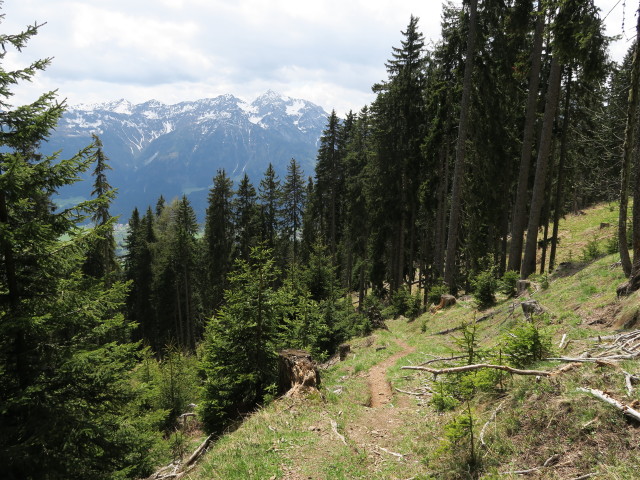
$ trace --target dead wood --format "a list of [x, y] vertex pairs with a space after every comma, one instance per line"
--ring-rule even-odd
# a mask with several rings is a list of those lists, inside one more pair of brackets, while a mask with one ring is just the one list
[[290, 397], [294, 397], [303, 394], [316, 391], [320, 383], [320, 377], [319, 372], [310, 354], [302, 350], [289, 349], [279, 352], [278, 357], [279, 381], [278, 389], [280, 393]]
[[426, 361], [420, 364], [421, 365], [427, 365], [433, 363], [440, 362], [444, 362], [462, 359], [463, 358], [467, 358], [467, 356], [465, 355], [457, 355], [459, 356], [445, 357], [437, 357], [431, 360]]
[[496, 420], [497, 415], [502, 408], [504, 404], [504, 400], [502, 401], [496, 409], [495, 409], [490, 418], [483, 426], [480, 433], [480, 442], [482, 446], [486, 448], [487, 446], [486, 442], [484, 440], [485, 432], [489, 424]]
[[378, 446], [376, 446], [378, 449], [384, 452], [394, 456], [398, 457], [399, 460], [403, 460], [404, 459], [404, 455], [399, 453], [394, 452], [382, 447]]
[[549, 377], [553, 375], [553, 372], [538, 370], [528, 370], [518, 369], [503, 365], [483, 364], [474, 364], [472, 365], [465, 365], [463, 366], [438, 369], [420, 366], [404, 366], [400, 368], [402, 369], [419, 370], [428, 372], [437, 375], [444, 374], [459, 373], [487, 368], [502, 370], [514, 374], [521, 375], [542, 376]]
[[401, 393], [414, 396], [423, 396], [431, 394], [428, 392], [413, 392], [400, 389], [396, 387], [395, 390]]
[[579, 387], [577, 390], [582, 392], [589, 393], [599, 399], [613, 406], [619, 410], [624, 414], [640, 422], [640, 412], [625, 404], [617, 400], [607, 393], [601, 390], [588, 388]]
[[147, 477], [147, 480], [157, 480], [180, 479], [192, 469], [194, 465], [206, 451], [214, 437], [213, 434], [207, 437], [196, 449], [189, 457], [186, 461], [174, 463], [161, 468], [155, 473], [149, 477]]
[[518, 470], [506, 472], [501, 472], [500, 475], [526, 475], [532, 473], [537, 472], [543, 469], [556, 465], [561, 457], [561, 454], [555, 454], [548, 458], [541, 466], [528, 469]]
[[[440, 335], [445, 335], [462, 329], [464, 327], [461, 325], [454, 327], [431, 334], [431, 336]], [[479, 318], [474, 321], [473, 323], [480, 323], [485, 321], [494, 317], [498, 312], [492, 312]]]
[[336, 422], [332, 419], [330, 419], [331, 426], [334, 433], [342, 443], [346, 446], [347, 444], [346, 440], [344, 436], [345, 435], [340, 434], [337, 429], [337, 422]]

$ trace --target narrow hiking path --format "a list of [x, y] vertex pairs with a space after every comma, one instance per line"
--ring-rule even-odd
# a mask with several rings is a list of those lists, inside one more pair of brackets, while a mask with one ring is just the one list
[[370, 369], [369, 374], [368, 383], [371, 397], [370, 404], [370, 408], [380, 408], [390, 403], [393, 397], [393, 392], [392, 387], [387, 378], [387, 371], [392, 366], [401, 358], [414, 352], [415, 348], [406, 343], [404, 340], [396, 338], [395, 341], [402, 349], [381, 362], [375, 365]]
[[[407, 465], [416, 461], [406, 445], [401, 446], [401, 440], [415, 411], [415, 404], [412, 398], [399, 394], [394, 395], [393, 387], [387, 377], [390, 368], [394, 367], [402, 358], [414, 352], [415, 348], [398, 335], [391, 326], [392, 338], [388, 338], [383, 342], [388, 348], [397, 346], [401, 349], [352, 378], [360, 378], [362, 387], [366, 388], [365, 403], [351, 403], [324, 410], [317, 422], [307, 428], [318, 435], [318, 440], [313, 449], [306, 450], [290, 457], [291, 463], [283, 466], [283, 480], [325, 480], [331, 478], [401, 478], [394, 475], [389, 476], [384, 473], [388, 463]], [[337, 422], [339, 433], [344, 435], [345, 444], [340, 440], [331, 426], [331, 422]], [[351, 462], [353, 470], [348, 473], [342, 471], [341, 462], [348, 466]], [[322, 470], [327, 463], [331, 463], [339, 470], [333, 471]], [[333, 458], [335, 462], [329, 462], [327, 458]], [[400, 468], [404, 475], [406, 469]]]

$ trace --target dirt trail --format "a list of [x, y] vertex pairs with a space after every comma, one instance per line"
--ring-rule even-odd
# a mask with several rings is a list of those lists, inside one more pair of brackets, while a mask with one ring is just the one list
[[394, 354], [370, 369], [368, 382], [371, 396], [370, 407], [374, 408], [378, 408], [382, 407], [390, 402], [393, 396], [393, 392], [390, 384], [386, 378], [386, 374], [389, 367], [393, 366], [399, 359], [415, 351], [415, 348], [409, 345], [401, 339], [395, 339], [396, 343], [403, 348], [402, 350]]

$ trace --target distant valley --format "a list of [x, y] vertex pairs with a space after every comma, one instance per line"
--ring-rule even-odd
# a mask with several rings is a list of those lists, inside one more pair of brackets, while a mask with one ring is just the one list
[[[294, 157], [301, 165], [306, 175], [313, 175], [318, 142], [326, 123], [328, 114], [320, 107], [305, 100], [291, 98], [269, 91], [249, 103], [231, 95], [167, 105], [154, 100], [135, 105], [123, 100], [96, 105], [73, 106], [68, 109], [47, 143], [43, 144], [42, 151], [47, 154], [61, 150], [61, 158], [67, 158], [90, 143], [92, 132], [100, 137], [113, 170], [109, 172], [109, 183], [118, 190], [118, 196], [112, 207], [112, 214], [121, 216], [120, 222], [125, 223], [134, 207], [144, 210], [149, 205], [154, 205], [161, 193], [168, 200], [183, 194], [187, 195], [200, 218], [204, 214], [208, 189], [217, 170], [223, 168], [236, 183], [246, 171], [256, 189], [269, 163], [273, 164], [280, 177], [284, 177], [289, 160]], [[90, 195], [92, 182], [83, 181], [63, 190], [58, 200], [61, 206], [66, 206]]]

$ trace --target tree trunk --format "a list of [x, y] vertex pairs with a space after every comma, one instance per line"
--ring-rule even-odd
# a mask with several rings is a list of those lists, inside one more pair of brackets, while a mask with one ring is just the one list
[[560, 155], [556, 183], [556, 190], [554, 208], [553, 229], [551, 241], [551, 248], [549, 262], [549, 272], [552, 272], [555, 266], [555, 261], [558, 239], [559, 221], [562, 213], [565, 170], [565, 164], [567, 156], [568, 133], [570, 122], [570, 107], [572, 76], [572, 70], [570, 66], [567, 75], [567, 81], [564, 108], [564, 116], [562, 129]]
[[542, 2], [538, 2], [538, 10], [531, 57], [531, 69], [529, 79], [529, 86], [519, 172], [515, 203], [513, 213], [508, 270], [519, 271], [521, 267], [522, 247], [526, 213], [528, 182], [536, 120], [538, 92], [540, 79], [543, 37], [545, 18], [543, 11]]
[[450, 290], [454, 290], [456, 256], [458, 239], [458, 231], [460, 220], [462, 184], [465, 172], [465, 161], [469, 111], [474, 63], [477, 23], [477, 0], [470, 0], [469, 9], [469, 25], [463, 83], [463, 88], [460, 111], [460, 116], [456, 149], [456, 156], [453, 181], [445, 264], [444, 279]]
[[440, 151], [440, 171], [438, 188], [437, 193], [437, 208], [436, 217], [434, 259], [434, 265], [437, 277], [442, 277], [444, 270], [444, 256], [446, 236], [446, 219], [448, 182], [449, 170], [449, 156], [447, 150], [447, 140], [445, 135]]
[[[629, 90], [629, 101], [627, 111], [627, 117], [623, 150], [619, 214], [618, 233], [619, 248], [623, 270], [625, 275], [629, 277], [633, 270], [626, 237], [628, 200], [632, 158], [633, 152], [635, 145], [635, 135], [637, 115], [638, 93], [638, 88], [640, 88], [640, 57], [638, 50], [638, 44], [637, 42], [632, 62], [631, 83]], [[638, 15], [636, 31], [640, 35], [640, 15]], [[636, 205], [634, 202], [634, 217], [636, 216], [635, 211]], [[636, 187], [638, 181], [636, 176]], [[634, 192], [634, 201], [635, 197], [635, 187]]]
[[561, 67], [555, 55], [552, 59], [549, 77], [549, 83], [543, 120], [542, 131], [538, 153], [535, 178], [534, 183], [524, 256], [521, 268], [521, 277], [526, 278], [535, 271], [537, 240], [537, 235], [540, 222], [540, 217], [545, 195], [544, 189], [546, 181], [547, 168], [551, 149], [553, 133], [553, 125], [558, 103], [561, 81]]

